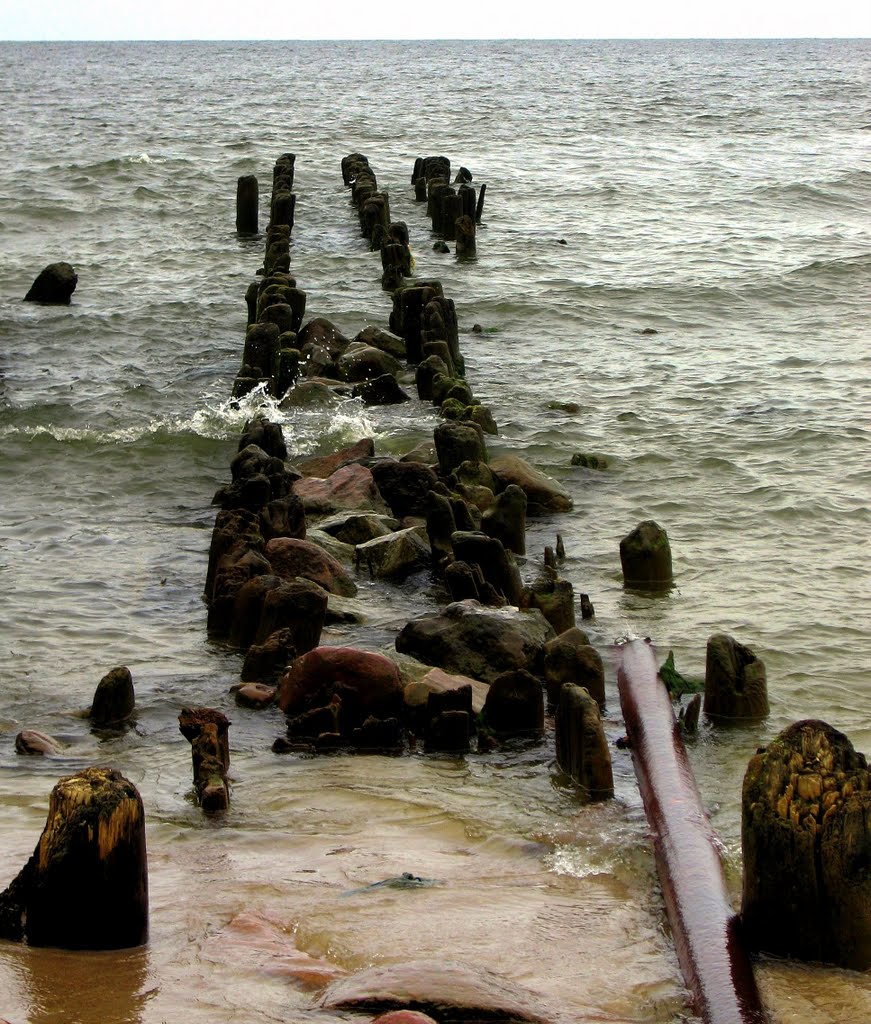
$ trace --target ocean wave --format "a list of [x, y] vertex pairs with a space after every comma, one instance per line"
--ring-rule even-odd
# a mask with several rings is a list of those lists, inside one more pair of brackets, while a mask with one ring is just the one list
[[787, 272], [791, 277], [803, 277], [822, 284], [845, 280], [866, 279], [871, 273], [871, 253], [824, 260], [816, 260]]
[[160, 442], [180, 437], [193, 436], [207, 440], [237, 439], [248, 421], [259, 412], [283, 426], [287, 444], [298, 454], [342, 440], [356, 440], [362, 436], [379, 436], [366, 408], [356, 399], [347, 399], [331, 411], [329, 421], [325, 424], [323, 408], [282, 410], [277, 400], [256, 389], [240, 400], [208, 401], [190, 415], [157, 417], [140, 423], [106, 429], [90, 425], [75, 427], [46, 423], [20, 426], [15, 424], [0, 425], [0, 437], [19, 437], [88, 444], [92, 446], [123, 446], [148, 441]]

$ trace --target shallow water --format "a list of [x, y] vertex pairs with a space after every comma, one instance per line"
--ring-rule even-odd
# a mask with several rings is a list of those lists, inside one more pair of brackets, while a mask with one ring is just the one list
[[[0, 1011], [12, 1022], [323, 1020], [298, 978], [296, 948], [343, 970], [412, 957], [459, 958], [530, 987], [557, 1018], [667, 1021], [683, 1010], [683, 989], [658, 898], [644, 821], [628, 755], [614, 751], [617, 801], [587, 808], [554, 782], [548, 746], [510, 757], [308, 759], [270, 754], [280, 717], [236, 709], [227, 691], [238, 680], [239, 657], [207, 641], [201, 596], [216, 491], [247, 413], [225, 402], [241, 354], [246, 291], [263, 244], [233, 233], [235, 177], [257, 172], [263, 189], [279, 152], [297, 152], [293, 269], [308, 295], [308, 315], [327, 315], [348, 333], [387, 321], [389, 302], [342, 190], [339, 159], [353, 149], [367, 153], [397, 219], [408, 221], [419, 276], [439, 277], [457, 306], [469, 381], [501, 425], [491, 448], [518, 451], [566, 484], [576, 501], [572, 514], [530, 522], [528, 578], [559, 529], [569, 552], [565, 573], [596, 605], [590, 636], [606, 657], [617, 636], [650, 635], [687, 675], [702, 674], [706, 636], [725, 629], [752, 646], [767, 663], [772, 716], [761, 726], [704, 732], [691, 752], [703, 798], [724, 843], [731, 887], [740, 890], [740, 784], [749, 754], [791, 720], [822, 716], [870, 750], [871, 632], [867, 627], [871, 362], [866, 343], [871, 241], [868, 225], [871, 43], [835, 42], [724, 43], [2, 44], [0, 208], [0, 631], [0, 885], [13, 878], [37, 842], [55, 778], [92, 762], [113, 763], [141, 788], [148, 818], [152, 935], [147, 949], [119, 954], [73, 954], [0, 944]], [[489, 185], [476, 262], [438, 255], [409, 183], [414, 156], [441, 151]], [[850, 1022], [871, 1017], [871, 986], [866, 975], [771, 961], [760, 969], [762, 988], [777, 1021]], [[402, 452], [432, 432], [434, 412], [414, 402], [396, 411], [293, 412], [284, 425], [292, 455], [303, 456], [370, 434], [380, 452]], [[199, 702], [226, 709], [233, 722], [233, 809], [220, 825], [205, 820], [190, 801], [189, 748], [176, 729], [179, 705]], [[623, 591], [618, 539], [650, 516], [669, 530], [678, 586], [660, 600]], [[137, 684], [137, 728], [119, 737], [93, 737], [79, 715], [105, 670], [127, 663]], [[435, 591], [424, 578], [391, 593], [367, 584], [367, 646], [388, 645], [405, 618], [430, 606]], [[80, 283], [70, 309], [37, 308], [19, 302], [40, 267], [62, 257], [75, 264]], [[11, 741], [20, 727], [43, 729], [70, 744], [62, 759], [18, 758]], [[444, 882], [433, 889], [340, 895], [405, 870]], [[605, 472], [570, 466], [573, 451], [593, 451], [609, 460]], [[608, 735], [622, 733], [612, 670], [608, 672]], [[250, 935], [232, 923], [242, 912], [257, 915]], [[553, 401], [578, 403], [577, 414], [548, 407]]]

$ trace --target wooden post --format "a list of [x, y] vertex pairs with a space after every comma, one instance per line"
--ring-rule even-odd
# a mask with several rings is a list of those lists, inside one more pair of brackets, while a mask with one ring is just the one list
[[255, 175], [247, 175], [238, 177], [236, 200], [236, 230], [240, 233], [256, 234], [258, 229], [258, 214], [259, 196], [258, 181]]
[[230, 723], [224, 714], [211, 708], [184, 708], [179, 716], [180, 732], [192, 743], [192, 752], [194, 783], [198, 798], [203, 810], [210, 812], [224, 810], [229, 806], [229, 790], [226, 773], [229, 767], [229, 752], [228, 731]]
[[849, 739], [823, 721], [805, 720], [790, 725], [750, 760], [744, 779], [742, 798], [742, 838], [744, 875], [742, 916], [748, 940], [752, 947], [781, 956], [831, 963], [865, 972], [871, 965], [871, 881], [867, 870], [871, 857], [871, 776], [864, 755], [855, 751]]
[[480, 187], [478, 195], [475, 217], [476, 222], [480, 224], [484, 205], [484, 203], [486, 188], [486, 183], [482, 183]]
[[116, 949], [142, 945], [148, 938], [148, 898], [144, 811], [137, 788], [114, 769], [94, 766], [59, 781], [51, 792], [47, 822], [35, 851], [18, 876], [0, 896], [0, 936], [39, 946], [55, 946], [67, 949]]

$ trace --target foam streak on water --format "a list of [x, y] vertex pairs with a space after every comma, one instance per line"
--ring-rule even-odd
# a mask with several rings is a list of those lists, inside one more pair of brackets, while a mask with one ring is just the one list
[[[821, 716], [871, 750], [868, 538], [871, 525], [868, 316], [871, 276], [871, 46], [869, 42], [0, 44], [0, 238], [0, 887], [32, 852], [55, 778], [91, 762], [112, 762], [141, 787], [148, 815], [153, 931], [148, 950], [99, 958], [0, 945], [0, 1013], [16, 1023], [313, 1020], [309, 997], [263, 961], [235, 957], [231, 919], [242, 910], [268, 916], [288, 941], [342, 969], [446, 951], [527, 985], [574, 1019], [667, 1021], [683, 1007], [681, 979], [662, 922], [644, 824], [628, 754], [613, 752], [618, 801], [588, 809], [553, 784], [546, 753], [463, 762], [277, 758], [268, 752], [280, 718], [237, 710], [226, 691], [238, 679], [239, 657], [207, 642], [201, 594], [216, 491], [251, 405], [226, 401], [242, 348], [245, 290], [262, 255], [262, 241], [234, 235], [235, 178], [256, 172], [264, 192], [277, 154], [298, 153], [292, 262], [312, 314], [330, 317], [348, 334], [388, 320], [378, 261], [356, 231], [338, 166], [346, 152], [365, 152], [390, 196], [393, 218], [407, 221], [419, 276], [440, 277], [457, 306], [469, 379], [501, 426], [490, 450], [516, 450], [561, 480], [576, 499], [573, 514], [530, 522], [527, 578], [559, 529], [569, 552], [565, 573], [596, 605], [590, 636], [605, 654], [617, 635], [651, 636], [687, 676], [702, 675], [706, 636], [725, 629], [752, 646], [768, 665], [772, 718], [761, 726], [705, 735], [691, 752], [702, 794], [724, 843], [731, 886], [740, 887], [740, 783], [750, 753], [793, 719]], [[443, 152], [489, 185], [476, 262], [438, 255], [409, 183], [414, 157]], [[396, 410], [281, 411], [294, 457], [372, 435], [380, 453], [401, 453], [432, 434], [434, 411], [414, 401]], [[233, 721], [233, 810], [224, 826], [213, 828], [189, 802], [189, 750], [175, 723], [182, 702], [224, 707]], [[767, 964], [763, 990], [780, 1020], [846, 1023], [871, 1018], [871, 984], [862, 976], [820, 968]], [[657, 601], [621, 589], [618, 539], [645, 517], [660, 520], [670, 534], [678, 586]], [[133, 669], [139, 708], [137, 729], [118, 739], [92, 738], [78, 716], [105, 670], [123, 662]], [[375, 614], [365, 642], [390, 644], [401, 617], [428, 605], [431, 586], [426, 582], [389, 595], [366, 583]], [[41, 266], [61, 258], [74, 263], [80, 282], [70, 309], [41, 308], [19, 302]], [[24, 762], [11, 748], [20, 727], [43, 729], [70, 743], [65, 758]], [[406, 871], [445, 882], [437, 888], [340, 901], [339, 894]], [[609, 668], [607, 734], [621, 735], [616, 688]], [[575, 450], [605, 457], [605, 472], [570, 466]]]

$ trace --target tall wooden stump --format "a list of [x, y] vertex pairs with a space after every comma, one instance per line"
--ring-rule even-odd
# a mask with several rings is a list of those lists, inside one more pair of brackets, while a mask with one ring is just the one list
[[236, 207], [236, 232], [256, 234], [258, 229], [258, 212], [259, 196], [258, 181], [255, 175], [245, 175], [238, 178], [237, 184]]
[[609, 799], [614, 793], [611, 758], [600, 715], [598, 703], [584, 688], [565, 682], [560, 692], [555, 721], [556, 737], [556, 756], [559, 767], [579, 785], [588, 799], [594, 801]]
[[645, 520], [620, 541], [620, 554], [625, 586], [651, 590], [660, 590], [669, 589], [673, 584], [671, 551], [666, 531], [653, 520]]
[[229, 748], [228, 731], [230, 722], [223, 713], [211, 708], [184, 708], [179, 716], [180, 732], [191, 742], [194, 784], [199, 802], [204, 810], [212, 812], [226, 809], [229, 805], [229, 789], [227, 779], [227, 772], [229, 768]]
[[788, 727], [750, 760], [744, 779], [742, 801], [742, 838], [744, 863], [743, 922], [748, 941], [753, 947], [778, 955], [828, 962], [859, 970], [871, 968], [871, 778], [865, 757], [855, 751], [847, 737], [820, 720], [802, 720]]
[[464, 214], [457, 219], [454, 226], [454, 234], [456, 242], [455, 251], [457, 256], [464, 257], [472, 257], [476, 255], [476, 231], [475, 222], [472, 217]]
[[769, 710], [765, 664], [748, 648], [726, 634], [714, 634], [708, 639], [706, 653], [706, 668], [704, 702], [704, 713], [714, 719], [741, 720], [759, 720], [767, 717]]
[[58, 781], [51, 794], [46, 825], [32, 857], [0, 897], [0, 936], [39, 946], [54, 946], [70, 949], [115, 949], [142, 945], [148, 938], [148, 902], [144, 812], [137, 788], [114, 769], [93, 767]]

